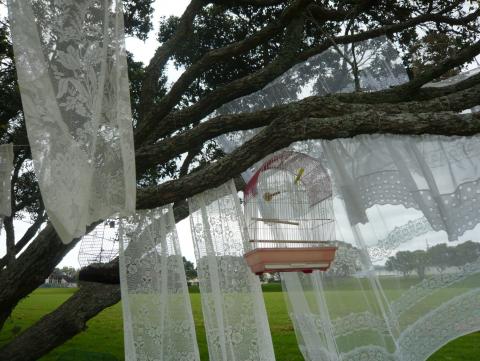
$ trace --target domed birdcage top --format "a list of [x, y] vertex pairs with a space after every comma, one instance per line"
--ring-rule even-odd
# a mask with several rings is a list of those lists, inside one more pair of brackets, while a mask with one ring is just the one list
[[327, 270], [337, 249], [328, 245], [329, 241], [335, 240], [335, 225], [333, 213], [332, 185], [328, 173], [318, 160], [307, 155], [291, 151], [284, 151], [273, 156], [261, 166], [248, 183], [245, 192], [245, 216], [249, 239], [245, 247], [247, 251], [245, 257], [253, 272], [259, 274], [263, 272], [278, 271], [282, 272], [297, 271]]
[[320, 161], [305, 154], [292, 151], [283, 151], [273, 156], [262, 165], [255, 173], [247, 184], [244, 193], [246, 202], [257, 195], [260, 177], [264, 172], [277, 170], [280, 171], [285, 171], [291, 174], [293, 183], [301, 183], [305, 188], [308, 198], [310, 207], [332, 196], [332, 185], [327, 171], [322, 165]]
[[82, 268], [95, 263], [108, 263], [117, 257], [119, 253], [118, 230], [118, 226], [116, 220], [107, 220], [96, 227], [89, 233], [82, 237], [78, 258], [78, 262]]

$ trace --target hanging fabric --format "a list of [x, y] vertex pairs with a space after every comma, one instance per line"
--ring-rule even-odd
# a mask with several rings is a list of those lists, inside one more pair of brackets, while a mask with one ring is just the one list
[[281, 275], [289, 310], [303, 355], [307, 361], [328, 360], [423, 361], [447, 342], [468, 333], [480, 330], [480, 208], [480, 191], [477, 186], [480, 181], [480, 137], [464, 137], [371, 135], [321, 142], [337, 194], [334, 200], [335, 217], [337, 222], [338, 248], [332, 267], [325, 273], [314, 272], [311, 276], [295, 273]]
[[408, 208], [413, 208], [422, 212], [434, 230], [446, 232], [449, 239], [453, 241], [480, 222], [480, 207], [476, 207], [476, 198], [480, 191], [480, 185], [477, 181], [480, 177], [480, 138], [427, 136], [423, 137], [412, 137], [385, 135], [358, 136], [352, 140], [325, 142], [324, 149], [330, 165], [340, 193], [344, 198], [349, 218], [353, 224], [369, 222], [365, 210], [377, 204], [403, 205]]
[[245, 223], [234, 183], [230, 181], [223, 185], [195, 196], [189, 199], [191, 226], [193, 236], [203, 311], [208, 344], [210, 361], [271, 361], [275, 359], [266, 312], [259, 280], [250, 270], [243, 257], [247, 240]]
[[2, 144], [0, 147], [0, 230], [3, 225], [3, 218], [11, 215], [11, 180], [13, 168], [14, 153], [13, 152], [13, 144]]
[[133, 138], [123, 27], [122, 0], [44, 1], [40, 2], [9, 0], [8, 6], [18, 78], [29, 141], [42, 196], [49, 218], [63, 242], [68, 244], [72, 239], [84, 235], [86, 226], [100, 219], [105, 219], [115, 213], [130, 214], [135, 211], [135, 172]]
[[195, 361], [200, 360], [183, 261], [178, 240], [172, 206], [171, 205], [152, 210], [139, 212], [135, 216], [122, 221], [120, 227], [120, 270], [125, 342], [126, 361], [144, 361], [151, 360], [174, 361], [182, 360]]

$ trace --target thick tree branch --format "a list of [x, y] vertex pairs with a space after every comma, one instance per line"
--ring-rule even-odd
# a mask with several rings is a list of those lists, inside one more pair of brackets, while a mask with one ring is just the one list
[[304, 118], [300, 112], [295, 118], [287, 117], [282, 117], [273, 122], [256, 136], [233, 152], [217, 162], [177, 180], [168, 181], [155, 188], [142, 189], [138, 194], [137, 203], [137, 208], [153, 208], [185, 198], [220, 185], [229, 179], [241, 173], [251, 165], [268, 155], [287, 146], [293, 142], [308, 139], [333, 139], [341, 137], [352, 137], [360, 134], [383, 133], [416, 135], [427, 134], [460, 135], [468, 136], [480, 133], [480, 117], [478, 113], [465, 115], [449, 112], [425, 113], [418, 114], [406, 113], [390, 115], [384, 112], [370, 111], [346, 116], [329, 118]]
[[[6, 265], [10, 267], [14, 264], [15, 260], [15, 233], [13, 223], [13, 217], [8, 216], [3, 218], [3, 226], [5, 230], [6, 238], [6, 256], [4, 257]], [[0, 264], [0, 271], [4, 265]]]
[[[19, 156], [15, 159], [15, 163], [11, 180], [11, 187], [10, 196], [11, 210], [12, 212], [10, 216], [4, 217], [3, 224], [5, 229], [6, 237], [6, 264], [10, 266], [14, 263], [15, 259], [15, 230], [13, 224], [13, 220], [15, 216], [16, 211], [15, 206], [15, 186], [17, 182], [20, 170], [24, 161], [24, 157]], [[0, 271], [5, 265], [0, 264]]]
[[[399, 102], [404, 98], [398, 96], [395, 103], [366, 104], [358, 103], [345, 103], [339, 100], [339, 95], [323, 96], [314, 96], [295, 102], [256, 112], [218, 116], [198, 125], [190, 130], [152, 145], [141, 148], [137, 153], [137, 166], [140, 171], [155, 164], [160, 164], [195, 147], [201, 146], [205, 141], [212, 139], [222, 134], [234, 131], [251, 129], [266, 126], [282, 115], [294, 117], [296, 112], [300, 112], [306, 116], [315, 115], [315, 117], [336, 117], [357, 112], [374, 111], [380, 111], [390, 114], [409, 112], [462, 111], [480, 104], [480, 84], [470, 88], [445, 96], [424, 101]], [[382, 100], [385, 91], [370, 93], [371, 98]], [[480, 83], [480, 76], [475, 77]]]
[[[0, 275], [0, 308], [0, 329], [13, 309], [20, 300], [25, 297], [42, 284], [55, 267], [70, 250], [75, 246], [79, 239], [75, 239], [67, 245], [63, 244], [51, 224], [49, 222], [44, 229], [37, 235], [30, 245], [16, 260], [13, 265], [4, 270]], [[96, 224], [86, 228], [89, 232]]]

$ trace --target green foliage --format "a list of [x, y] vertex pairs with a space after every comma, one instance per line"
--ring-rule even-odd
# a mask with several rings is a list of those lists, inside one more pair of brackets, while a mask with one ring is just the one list
[[127, 0], [123, 1], [124, 9], [124, 14], [125, 30], [126, 34], [130, 35], [135, 36], [143, 40], [147, 38], [148, 34], [152, 29], [152, 25], [151, 20], [154, 8], [152, 6], [154, 0]]
[[450, 265], [460, 268], [464, 267], [467, 264], [472, 263], [476, 261], [480, 258], [480, 245], [477, 243], [471, 241], [467, 241], [459, 245], [451, 250], [451, 261]]
[[0, 139], [2, 143], [11, 142], [12, 136], [8, 132], [13, 127], [18, 127], [19, 120], [18, 118], [21, 107], [20, 95], [16, 81], [16, 76], [15, 67], [13, 61], [13, 49], [9, 37], [9, 31], [6, 22], [0, 21]]
[[450, 248], [444, 242], [443, 244], [439, 244], [432, 247], [428, 249], [429, 259], [429, 265], [437, 268], [441, 272], [448, 267], [451, 263], [451, 256], [453, 252], [450, 252]]
[[[279, 16], [284, 5], [265, 9], [248, 7], [227, 7], [214, 5], [205, 7], [195, 19], [194, 28], [187, 40], [182, 45], [175, 49], [174, 59], [176, 67], [187, 67], [199, 59], [206, 52], [213, 49], [223, 47], [234, 42], [242, 40], [251, 35]], [[207, 91], [221, 84], [227, 83], [261, 68], [273, 60], [280, 47], [280, 40], [284, 33], [280, 34], [261, 46], [244, 55], [234, 57], [231, 61], [215, 64], [207, 71], [191, 86], [187, 96], [182, 103], [184, 106], [197, 99]], [[170, 38], [178, 25], [178, 18], [174, 17], [161, 19], [159, 34], [159, 41], [163, 42]]]
[[[176, 48], [173, 58], [175, 65], [179, 68], [186, 68], [200, 59], [206, 52], [243, 40], [278, 19], [286, 4], [276, 6], [264, 7], [211, 5], [204, 8], [196, 18], [188, 38]], [[413, 17], [440, 9], [450, 5], [452, 9], [445, 15], [455, 17], [465, 16], [475, 6], [461, 3], [454, 7], [447, 1], [441, 0], [412, 2], [408, 1], [386, 1], [378, 3], [350, 20], [359, 2], [335, 0], [329, 2], [328, 7], [345, 14], [335, 21], [326, 20], [322, 23], [307, 21], [305, 25], [303, 43], [296, 51], [304, 50], [328, 40], [328, 36], [352, 34], [404, 21]], [[472, 43], [476, 36], [475, 27], [456, 27], [430, 23], [424, 23], [422, 29], [410, 28], [397, 34], [384, 33], [392, 42], [389, 49], [381, 49], [372, 44], [368, 45], [379, 51], [375, 55], [379, 60], [387, 59], [394, 73], [408, 69], [413, 76], [435, 63], [454, 53], [467, 44]], [[281, 31], [248, 53], [238, 56], [234, 56], [226, 62], [215, 63], [194, 82], [178, 106], [183, 107], [189, 105], [214, 88], [245, 76], [271, 63], [280, 53], [285, 32]], [[320, 82], [326, 80], [328, 92], [333, 92], [344, 88], [347, 80], [340, 77], [345, 76], [347, 65], [337, 51], [331, 51], [326, 56], [309, 63], [300, 77], [294, 77], [282, 83], [280, 87], [298, 90], [313, 79], [317, 79], [314, 86], [319, 94], [325, 92], [325, 85]], [[172, 16], [161, 18], [158, 38], [161, 43], [167, 41], [178, 27], [179, 17]], [[402, 55], [403, 65], [391, 62], [393, 51], [396, 57], [399, 51]], [[373, 71], [385, 71], [385, 66], [374, 66]], [[355, 50], [357, 56], [364, 54], [364, 49], [359, 48]], [[342, 51], [350, 52], [348, 48]]]
[[183, 259], [184, 267], [187, 280], [191, 280], [197, 278], [197, 271], [193, 263], [189, 261], [184, 257], [182, 257]]
[[432, 267], [441, 273], [448, 267], [454, 267], [461, 268], [468, 264], [478, 261], [480, 257], [480, 244], [471, 241], [467, 241], [456, 246], [449, 246], [444, 243], [431, 247], [426, 251], [422, 250], [410, 251], [398, 251], [395, 256], [389, 257], [384, 267], [389, 271], [399, 271], [405, 276], [409, 275], [414, 270], [421, 279], [425, 278], [425, 273], [428, 267]]
[[395, 256], [389, 257], [385, 265], [388, 271], [398, 271], [402, 273], [404, 277], [408, 275], [414, 268], [413, 254], [409, 251], [399, 251]]

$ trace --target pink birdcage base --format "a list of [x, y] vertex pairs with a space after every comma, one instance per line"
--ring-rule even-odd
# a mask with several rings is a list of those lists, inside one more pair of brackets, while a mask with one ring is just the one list
[[314, 270], [327, 271], [335, 257], [336, 247], [309, 247], [307, 248], [257, 248], [245, 254], [244, 256], [248, 265], [256, 275], [260, 275], [264, 273], [281, 272], [299, 272], [310, 273]]

